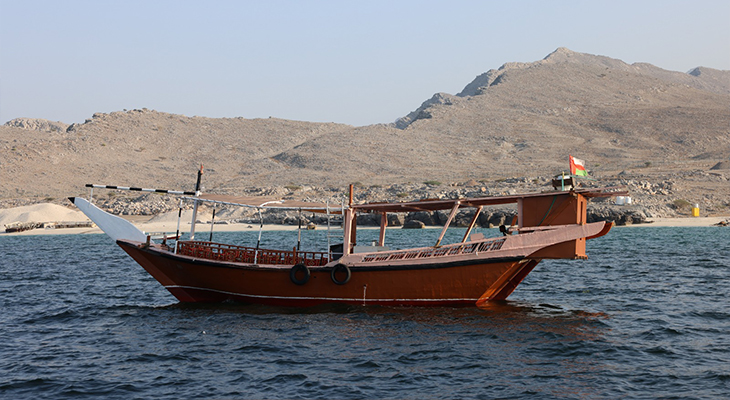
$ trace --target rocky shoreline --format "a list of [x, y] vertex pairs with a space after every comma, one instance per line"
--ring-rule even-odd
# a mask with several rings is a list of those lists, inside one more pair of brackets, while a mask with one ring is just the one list
[[[694, 204], [699, 203], [704, 216], [729, 215], [730, 203], [721, 193], [706, 193], [698, 200], [691, 182], [700, 185], [713, 184], [728, 185], [724, 172], [710, 173], [698, 170], [655, 176], [632, 176], [624, 172], [611, 176], [582, 181], [581, 185], [587, 187], [612, 187], [630, 192], [631, 204], [617, 205], [614, 199], [592, 199], [587, 210], [589, 221], [610, 220], [619, 225], [641, 224], [655, 218], [675, 218], [689, 215]], [[552, 191], [552, 177], [523, 177], [490, 181], [471, 181], [456, 183], [443, 183], [434, 181], [366, 186], [354, 183], [354, 199], [355, 203], [381, 201], [411, 201], [423, 199], [448, 199], [506, 195]], [[179, 196], [165, 194], [129, 192], [110, 190], [96, 190], [93, 202], [103, 209], [116, 215], [131, 216], [152, 216], [179, 210], [181, 203], [184, 210], [192, 208], [192, 201], [181, 201]], [[346, 202], [347, 193], [343, 188], [287, 185], [287, 186], [239, 188], [235, 191], [210, 190], [215, 193], [244, 196], [261, 196], [338, 204]], [[264, 223], [273, 225], [326, 224], [326, 216], [305, 213], [300, 217], [297, 212], [268, 210], [263, 215]], [[221, 207], [216, 209], [215, 223], [224, 224], [240, 223], [247, 224], [260, 224], [259, 215], [254, 211], [237, 207]], [[442, 226], [447, 219], [447, 212], [419, 212], [390, 215], [389, 225], [402, 226], [412, 221], [419, 221], [427, 226]], [[492, 227], [510, 223], [516, 212], [515, 207], [492, 207], [484, 210], [476, 222], [481, 227]], [[10, 208], [42, 202], [49, 202], [69, 206], [67, 199], [0, 199], [0, 208]], [[357, 224], [365, 226], [378, 226], [380, 216], [364, 214], [359, 216]], [[452, 224], [462, 226], [468, 224], [473, 211], [466, 210], [458, 213]], [[205, 204], [201, 209], [201, 216], [214, 210]]]

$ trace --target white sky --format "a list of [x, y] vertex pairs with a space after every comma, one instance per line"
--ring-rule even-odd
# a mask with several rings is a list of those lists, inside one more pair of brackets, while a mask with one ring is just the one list
[[730, 70], [730, 0], [558, 1], [471, 1], [445, 0], [289, 1], [265, 0], [247, 1], [79, 0], [0, 0], [0, 124], [18, 117], [41, 118], [69, 123], [82, 122], [94, 113], [143, 108], [191, 116], [263, 118], [274, 117], [297, 120], [365, 125], [391, 122], [413, 110], [436, 92], [457, 93], [479, 74], [513, 61], [530, 62], [540, 60], [558, 47], [620, 59], [628, 63], [647, 62], [668, 70], [685, 72], [698, 66]]

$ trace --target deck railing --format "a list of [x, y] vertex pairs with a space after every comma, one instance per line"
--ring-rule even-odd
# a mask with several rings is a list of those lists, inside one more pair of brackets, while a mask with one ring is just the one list
[[295, 249], [290, 251], [282, 250], [258, 249], [251, 247], [233, 245], [202, 241], [180, 241], [177, 245], [177, 254], [203, 259], [229, 262], [266, 264], [291, 265], [302, 263], [308, 266], [324, 266], [329, 260], [327, 252], [302, 252]]
[[375, 262], [408, 259], [416, 259], [469, 254], [492, 251], [501, 249], [505, 241], [503, 238], [489, 240], [472, 243], [459, 243], [432, 248], [413, 250], [401, 250], [380, 252], [369, 254], [363, 257], [362, 262]]
[[[327, 252], [302, 252], [295, 249], [290, 251], [282, 250], [258, 249], [249, 247], [202, 241], [180, 241], [177, 245], [177, 254], [203, 259], [229, 262], [286, 265], [294, 265], [300, 263], [310, 266], [324, 266], [329, 260]], [[362, 259], [363, 263], [396, 260], [418, 259], [470, 254], [493, 251], [501, 249], [505, 241], [504, 237], [472, 243], [459, 243], [432, 248], [412, 250], [399, 250], [380, 252], [365, 255]]]

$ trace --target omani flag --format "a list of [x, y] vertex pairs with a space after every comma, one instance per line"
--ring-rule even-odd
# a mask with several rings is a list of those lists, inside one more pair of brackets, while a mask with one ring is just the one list
[[570, 171], [571, 175], [580, 176], [586, 176], [587, 178], [587, 173], [585, 168], [584, 161], [573, 157], [569, 155], [570, 167]]

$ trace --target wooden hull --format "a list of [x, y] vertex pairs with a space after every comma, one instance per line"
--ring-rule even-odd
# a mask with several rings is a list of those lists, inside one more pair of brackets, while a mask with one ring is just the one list
[[539, 261], [523, 257], [495, 258], [476, 260], [447, 261], [422, 265], [407, 265], [351, 266], [351, 279], [345, 284], [336, 284], [331, 276], [333, 266], [310, 267], [310, 278], [305, 284], [299, 285], [293, 282], [290, 275], [292, 265], [259, 265], [209, 260], [174, 254], [158, 246], [145, 247], [141, 243], [119, 240], [118, 244], [181, 302], [216, 302], [231, 301], [271, 305], [304, 307], [327, 303], [426, 306], [472, 306], [486, 291], [493, 290], [489, 300], [505, 299]]
[[[594, 223], [559, 227], [516, 235], [434, 247], [351, 254], [325, 264], [312, 264], [316, 259], [309, 258], [309, 279], [292, 276], [296, 258], [269, 264], [239, 261], [246, 250], [231, 253], [229, 247], [207, 242], [180, 242], [177, 248], [184, 253], [175, 254], [165, 246], [121, 239], [116, 242], [149, 273], [182, 302], [212, 302], [235, 301], [249, 303], [303, 307], [328, 303], [435, 306], [479, 305], [489, 301], [506, 299], [543, 258], [584, 258], [585, 239], [605, 235], [611, 224]], [[336, 268], [341, 273], [350, 270], [349, 277], [336, 274]]]
[[[227, 301], [303, 307], [327, 303], [432, 306], [480, 305], [489, 301], [506, 299], [542, 259], [585, 259], [586, 240], [606, 235], [613, 224], [604, 222], [586, 223], [586, 210], [588, 197], [611, 197], [611, 193], [596, 189], [590, 190], [451, 200], [428, 200], [406, 203], [372, 203], [342, 208], [344, 234], [341, 253], [256, 248], [192, 240], [176, 241], [174, 253], [165, 245], [167, 238], [158, 244], [127, 221], [107, 213], [82, 198], [70, 198], [72, 202], [119, 244], [122, 248], [181, 302], [220, 302]], [[394, 250], [383, 246], [388, 212], [448, 210], [452, 210], [435, 246]], [[517, 225], [503, 231], [504, 237], [486, 238], [481, 235], [469, 235], [483, 206], [516, 203], [518, 211]], [[381, 228], [378, 246], [356, 246], [356, 215], [357, 211], [381, 213]], [[461, 242], [442, 245], [443, 234], [461, 205], [477, 209]], [[281, 202], [220, 197], [201, 199], [197, 195], [194, 201], [208, 201], [258, 208]], [[296, 205], [298, 210], [309, 209], [304, 205]], [[329, 214], [330, 207], [326, 205], [323, 209]]]

